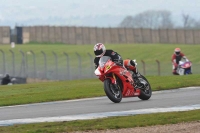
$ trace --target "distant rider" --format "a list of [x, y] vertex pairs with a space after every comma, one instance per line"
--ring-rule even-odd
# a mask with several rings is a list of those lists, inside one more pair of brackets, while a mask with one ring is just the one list
[[9, 85], [7, 84], [11, 83], [11, 80], [9, 74], [7, 74], [3, 77], [5, 78], [2, 78], [1, 85]]
[[132, 60], [127, 59], [123, 61], [122, 57], [116, 52], [110, 49], [111, 50], [106, 50], [105, 46], [103, 45], [105, 44], [99, 43], [98, 43], [94, 45], [94, 53], [96, 57], [94, 58], [95, 70], [99, 65], [99, 61], [102, 56], [107, 56], [111, 57], [112, 61], [117, 63], [119, 65], [124, 66], [128, 69], [132, 71], [134, 73], [133, 75], [133, 79], [137, 81], [135, 82], [141, 82], [138, 80], [138, 76], [140, 76], [140, 74], [137, 70], [135, 62]]
[[175, 75], [179, 75], [176, 71], [180, 60], [183, 58], [187, 59], [185, 55], [182, 53], [180, 48], [175, 48], [174, 52], [171, 58], [172, 63], [173, 67], [172, 65], [173, 69], [172, 73]]

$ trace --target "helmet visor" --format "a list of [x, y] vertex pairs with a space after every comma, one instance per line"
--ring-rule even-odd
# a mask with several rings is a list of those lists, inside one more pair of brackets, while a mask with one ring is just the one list
[[98, 57], [103, 56], [103, 52], [104, 53], [102, 49], [100, 50], [98, 50], [94, 51], [94, 52], [97, 58]]
[[175, 52], [176, 55], [180, 55], [180, 50], [179, 52]]

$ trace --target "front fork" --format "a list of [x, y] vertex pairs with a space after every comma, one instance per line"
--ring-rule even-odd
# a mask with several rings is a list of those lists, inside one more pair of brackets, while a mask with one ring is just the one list
[[112, 74], [112, 79], [110, 76], [111, 81], [115, 91], [118, 91], [120, 88], [117, 83], [115, 74], [113, 72]]

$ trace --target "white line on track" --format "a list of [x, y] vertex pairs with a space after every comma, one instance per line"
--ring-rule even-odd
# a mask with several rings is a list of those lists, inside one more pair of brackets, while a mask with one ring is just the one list
[[25, 124], [32, 123], [49, 122], [58, 122], [65, 121], [82, 120], [92, 119], [103, 118], [115, 116], [125, 116], [129, 115], [146, 114], [154, 113], [167, 112], [185, 111], [200, 109], [200, 104], [198, 104], [196, 105], [181, 106], [166, 108], [153, 108], [145, 109], [135, 110], [123, 111], [111, 112], [93, 113], [87, 114], [75, 115], [71, 115], [56, 117], [46, 117], [32, 118], [20, 119], [4, 120], [0, 121], [0, 126], [7, 126], [17, 124]]

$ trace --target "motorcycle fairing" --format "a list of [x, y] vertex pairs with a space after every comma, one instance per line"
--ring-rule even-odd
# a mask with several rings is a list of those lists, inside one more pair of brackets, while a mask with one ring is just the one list
[[191, 67], [192, 63], [190, 62], [185, 62], [180, 65], [182, 68], [187, 68]]
[[179, 66], [177, 70], [177, 73], [180, 75], [191, 74], [191, 69], [192, 63], [189, 61], [185, 59], [181, 60], [183, 61], [179, 61]]
[[[109, 78], [113, 84], [116, 84], [116, 80], [115, 75], [121, 79], [123, 83], [123, 86], [122, 91], [123, 97], [137, 96], [140, 95], [140, 90], [135, 90], [133, 86], [134, 82], [132, 78], [132, 76], [130, 72], [125, 68], [122, 66], [117, 65], [113, 62], [110, 60], [108, 60], [104, 62], [100, 65], [99, 66], [95, 71], [95, 74], [99, 76], [99, 78], [102, 82], [106, 79], [104, 78]], [[125, 81], [126, 83], [126, 84], [124, 83]]]

